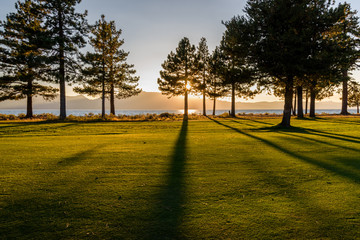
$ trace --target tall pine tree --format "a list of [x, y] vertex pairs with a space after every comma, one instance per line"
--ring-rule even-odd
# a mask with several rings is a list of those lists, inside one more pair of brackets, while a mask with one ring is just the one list
[[216, 113], [216, 100], [227, 95], [230, 89], [225, 85], [223, 84], [224, 82], [224, 75], [225, 77], [224, 71], [226, 71], [223, 54], [219, 47], [216, 47], [209, 59], [209, 77], [207, 83], [207, 93], [209, 97], [213, 100], [213, 115], [217, 114]]
[[81, 0], [35, 0], [47, 11], [46, 18], [46, 27], [49, 33], [48, 38], [52, 42], [53, 48], [50, 54], [49, 60], [51, 65], [54, 67], [54, 75], [55, 80], [60, 86], [60, 119], [66, 119], [66, 82], [69, 82], [75, 79], [79, 67], [75, 58], [79, 48], [86, 45], [85, 37], [88, 31], [88, 26], [85, 16], [86, 18], [87, 13], [76, 13], [75, 6], [81, 2]]
[[334, 40], [338, 45], [338, 50], [336, 56], [339, 61], [338, 67], [342, 74], [342, 104], [341, 115], [348, 115], [348, 83], [350, 79], [349, 72], [357, 67], [357, 63], [360, 55], [359, 49], [360, 45], [360, 35], [359, 18], [356, 11], [351, 10], [351, 6], [346, 3], [340, 4], [338, 8], [341, 14], [341, 15], [331, 31], [328, 32], [330, 38]]
[[247, 15], [247, 25], [252, 28], [250, 51], [251, 59], [256, 65], [261, 72], [269, 76], [269, 81], [263, 83], [266, 85], [276, 82], [282, 85], [285, 90], [284, 96], [285, 102], [282, 122], [279, 125], [286, 127], [290, 126], [291, 113], [294, 85], [295, 78], [302, 79], [307, 75], [312, 75], [319, 71], [322, 75], [332, 70], [334, 58], [324, 56], [331, 56], [331, 42], [326, 39], [323, 34], [333, 25], [335, 19], [329, 14], [331, 2], [327, 0], [264, 0], [252, 1], [248, 0], [245, 11]]
[[356, 107], [357, 109], [357, 114], [359, 114], [360, 96], [360, 85], [359, 83], [354, 81], [350, 81], [349, 86], [349, 92], [348, 101], [349, 107]]
[[206, 39], [205, 38], [201, 38], [196, 54], [196, 64], [198, 73], [196, 78], [197, 86], [197, 90], [202, 93], [203, 103], [203, 115], [206, 116], [206, 105], [207, 87], [207, 83], [209, 79], [209, 60], [210, 56], [208, 48]]
[[119, 48], [123, 45], [124, 40], [120, 39], [121, 31], [116, 29], [115, 21], [106, 22], [104, 14], [101, 18], [91, 29], [92, 36], [90, 36], [90, 44], [96, 53], [88, 53], [82, 57], [85, 66], [82, 72], [84, 76], [79, 79], [83, 83], [83, 87], [75, 87], [74, 91], [82, 94], [86, 94], [94, 97], [100, 95], [102, 99], [102, 117], [105, 117], [105, 99], [110, 97], [110, 113], [115, 115], [115, 98], [124, 99], [138, 94], [142, 91], [138, 87], [139, 77], [135, 76], [136, 70], [133, 69], [135, 65], [129, 65], [126, 61], [129, 53]]
[[45, 52], [49, 46], [46, 41], [46, 30], [43, 25], [43, 19], [46, 14], [45, 9], [29, 0], [22, 2], [18, 1], [15, 5], [17, 12], [8, 14], [6, 21], [1, 21], [0, 42], [0, 65], [3, 71], [0, 81], [0, 101], [5, 100], [15, 100], [27, 98], [27, 108], [26, 117], [29, 118], [33, 117], [33, 109], [32, 105], [33, 97], [37, 95], [41, 96], [47, 100], [53, 99], [58, 90], [41, 82], [47, 80], [46, 75], [49, 69], [46, 66], [46, 57]]
[[196, 49], [194, 45], [191, 45], [189, 39], [185, 37], [179, 43], [175, 53], [171, 51], [167, 58], [162, 65], [163, 70], [160, 73], [160, 78], [158, 79], [159, 89], [163, 94], [171, 96], [175, 96], [184, 95], [184, 121], [188, 120], [188, 94], [194, 90], [190, 85], [195, 82], [197, 69], [195, 62], [196, 55], [195, 54]]
[[255, 84], [254, 77], [255, 71], [254, 67], [250, 64], [249, 59], [250, 38], [249, 37], [250, 32], [247, 25], [244, 17], [234, 17], [229, 21], [222, 23], [227, 27], [221, 42], [221, 50], [223, 54], [225, 66], [226, 68], [224, 72], [225, 76], [223, 84], [229, 86], [231, 89], [231, 108], [230, 115], [235, 118], [236, 102], [236, 96], [245, 98], [252, 97], [258, 92], [252, 91], [251, 88]]

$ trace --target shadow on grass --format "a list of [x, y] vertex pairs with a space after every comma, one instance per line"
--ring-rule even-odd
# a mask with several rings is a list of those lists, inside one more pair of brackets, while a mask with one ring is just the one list
[[[360, 167], [359, 165], [352, 165], [357, 169], [353, 169], [356, 171], [349, 171], [351, 170], [341, 168], [338, 166], [330, 163], [318, 161], [318, 160], [302, 155], [296, 152], [290, 150], [286, 148], [268, 140], [251, 134], [234, 127], [225, 124], [218, 121], [214, 119], [210, 119], [220, 125], [230, 129], [244, 135], [261, 142], [289, 156], [311, 164], [322, 168], [332, 172], [343, 177], [350, 179], [356, 183], [360, 183], [360, 176], [357, 172]], [[300, 128], [288, 128], [288, 129], [276, 127], [266, 128], [264, 129], [272, 129], [277, 131], [282, 130], [286, 132], [304, 132], [304, 129]], [[357, 141], [342, 138], [339, 138], [342, 140], [353, 142], [359, 142]], [[338, 137], [329, 136], [327, 135], [322, 135], [326, 137], [338, 139]]]
[[245, 120], [257, 123], [268, 125], [273, 125], [273, 124], [266, 122], [258, 120], [252, 119], [254, 118], [250, 118], [242, 117], [244, 118], [240, 117], [235, 117], [238, 119]]
[[[76, 228], [72, 227], [71, 219], [84, 218], [91, 219], [94, 215], [93, 211], [85, 209], [81, 204], [77, 204], [79, 193], [96, 183], [95, 179], [90, 181], [86, 176], [79, 177], [63, 170], [76, 166], [89, 159], [106, 144], [96, 146], [63, 159], [53, 166], [45, 169], [38, 172], [38, 179], [30, 184], [28, 189], [21, 191], [17, 191], [17, 189], [11, 190], [7, 196], [0, 196], [1, 211], [0, 218], [0, 239], [39, 239], [41, 235], [48, 236], [52, 239], [63, 239], [67, 236], [73, 236]], [[75, 232], [78, 235], [82, 233]], [[74, 181], [70, 180], [74, 177]], [[81, 235], [85, 238], [85, 234]]]
[[331, 119], [331, 121], [328, 121], [328, 119], [320, 118], [319, 117], [319, 121], [331, 123], [338, 123], [352, 125], [360, 125], [360, 122], [358, 121], [353, 121], [342, 118], [340, 119]]
[[258, 128], [257, 130], [263, 131], [274, 132], [281, 132], [298, 133], [309, 134], [331, 138], [336, 140], [345, 141], [353, 143], [360, 143], [360, 139], [357, 137], [342, 134], [334, 133], [327, 132], [308, 128], [294, 127], [288, 128], [284, 128], [277, 126], [272, 127]]
[[188, 128], [188, 121], [183, 121], [181, 129], [176, 143], [174, 147], [172, 158], [168, 172], [168, 174], [165, 185], [162, 188], [158, 196], [158, 202], [155, 208], [152, 221], [155, 225], [150, 227], [152, 230], [147, 239], [183, 239], [179, 226], [181, 225], [181, 220], [183, 213], [182, 205], [184, 204], [185, 196], [184, 174], [186, 162], [186, 150], [187, 140], [186, 140]]
[[89, 158], [95, 153], [102, 149], [102, 148], [106, 146], [105, 144], [101, 144], [92, 148], [78, 153], [70, 157], [66, 158], [63, 159], [58, 162], [56, 167], [62, 167], [73, 166]]

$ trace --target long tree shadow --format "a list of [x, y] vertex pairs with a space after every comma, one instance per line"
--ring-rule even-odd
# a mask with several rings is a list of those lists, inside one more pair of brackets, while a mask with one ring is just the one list
[[241, 117], [237, 117], [237, 119], [245, 120], [257, 123], [268, 125], [273, 125], [273, 124], [262, 121], [256, 120], [251, 118]]
[[342, 118], [341, 120], [335, 119], [331, 119], [331, 121], [327, 121], [328, 119], [319, 118], [318, 120], [323, 122], [332, 123], [338, 123], [352, 125], [360, 125], [360, 122], [356, 121], [350, 121]]
[[[345, 139], [345, 137], [349, 138], [353, 138], [350, 136], [344, 135], [344, 137], [331, 136], [331, 133], [323, 132], [317, 130], [302, 128], [295, 127], [289, 128], [280, 128], [277, 126], [273, 127], [269, 127], [253, 129], [251, 129], [255, 131], [258, 130], [271, 132], [275, 132], [286, 135], [304, 139], [322, 144], [340, 148], [351, 151], [359, 152], [360, 150], [355, 148], [344, 146], [337, 144], [316, 139], [311, 137], [315, 135], [327, 138], [332, 138], [338, 140], [346, 141], [351, 142], [358, 143], [359, 141], [349, 139]], [[244, 123], [233, 120], [231, 121], [240, 124], [245, 124]], [[304, 136], [304, 135], [308, 135], [309, 137]], [[296, 135], [298, 134], [303, 134], [301, 135]]]
[[272, 131], [281, 132], [300, 133], [309, 134], [331, 138], [337, 140], [350, 142], [355, 143], [360, 143], [360, 138], [352, 136], [342, 134], [334, 133], [327, 132], [313, 129], [307, 128], [298, 127], [284, 128], [276, 126], [272, 127], [269, 127], [259, 128], [256, 130], [263, 131]]
[[[34, 236], [38, 232], [47, 233], [51, 233], [52, 239], [62, 239], [63, 231], [71, 231], [70, 229], [66, 230], [61, 226], [55, 223], [63, 221], [71, 216], [75, 218], [91, 218], [92, 214], [92, 210], [81, 207], [74, 203], [74, 199], [79, 191], [83, 191], [96, 183], [96, 180], [90, 180], [85, 176], [79, 177], [69, 172], [63, 170], [70, 168], [80, 164], [85, 164], [82, 162], [93, 158], [94, 154], [103, 148], [106, 144], [98, 145], [65, 158], [48, 168], [45, 168], [38, 172], [37, 178], [35, 178], [36, 187], [34, 189], [24, 192], [14, 190], [5, 198], [1, 199], [3, 204], [2, 209], [2, 214], [0, 214], [0, 222], [3, 223], [9, 222], [9, 224], [0, 224], [1, 239], [36, 239], [40, 236]], [[62, 185], [66, 187], [58, 187]], [[48, 220], [53, 218], [53, 221]]]
[[[239, 129], [225, 124], [218, 121], [214, 119], [211, 120], [218, 124], [225, 127], [244, 135], [259, 141], [273, 148], [278, 150], [291, 157], [296, 158], [298, 159], [322, 168], [349, 179], [355, 182], [356, 183], [360, 183], [360, 175], [356, 172], [356, 168], [354, 172], [346, 169], [340, 168], [337, 166], [324, 162], [322, 162], [312, 158], [298, 154], [298, 153], [291, 151], [282, 146], [276, 144], [268, 140], [262, 138], [243, 131]], [[353, 140], [349, 140], [347, 141], [351, 141]]]
[[183, 121], [181, 129], [173, 151], [172, 158], [165, 186], [160, 191], [158, 198], [158, 202], [154, 212], [153, 220], [155, 224], [151, 233], [148, 239], [182, 239], [183, 237], [179, 227], [180, 226], [183, 213], [182, 205], [184, 204], [185, 196], [185, 187], [184, 178], [186, 161], [187, 151], [186, 152], [187, 144], [188, 121]]

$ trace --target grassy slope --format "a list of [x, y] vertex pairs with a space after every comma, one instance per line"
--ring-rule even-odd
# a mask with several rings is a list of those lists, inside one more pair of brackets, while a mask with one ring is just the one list
[[272, 128], [280, 119], [240, 119], [224, 120], [190, 121], [188, 125], [181, 122], [77, 123], [0, 123], [0, 238], [39, 239], [43, 237], [47, 239], [63, 238], [68, 239], [148, 239], [171, 238], [175, 239], [194, 238], [237, 239], [270, 238], [274, 239], [295, 238], [304, 239], [317, 238], [352, 239], [360, 236], [360, 118], [340, 118], [293, 121], [294, 129], [282, 130]]

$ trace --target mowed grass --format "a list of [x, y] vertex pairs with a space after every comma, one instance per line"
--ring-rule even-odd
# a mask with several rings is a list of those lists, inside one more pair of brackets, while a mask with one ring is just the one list
[[292, 119], [292, 129], [280, 129], [273, 127], [280, 122], [280, 118], [259, 118], [211, 119], [199, 121], [179, 122], [104, 122], [92, 123], [0, 122], [0, 239], [290, 239], [355, 239], [360, 237], [360, 118], [322, 118], [303, 120]]

